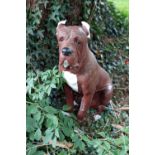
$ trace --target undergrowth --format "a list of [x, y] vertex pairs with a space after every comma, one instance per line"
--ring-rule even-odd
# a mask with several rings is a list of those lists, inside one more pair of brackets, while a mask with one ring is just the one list
[[87, 0], [82, 3], [84, 8], [83, 13], [83, 20], [87, 21], [90, 17], [90, 12], [92, 16], [90, 24], [91, 26], [91, 39], [88, 46], [95, 55], [100, 65], [109, 73], [113, 80], [114, 92], [112, 100], [107, 108], [101, 115], [101, 119], [95, 122], [93, 117], [96, 112], [95, 110], [90, 109], [84, 122], [80, 124], [77, 120], [75, 112], [71, 113], [67, 113], [67, 107], [65, 103], [65, 97], [63, 89], [64, 80], [63, 79], [63, 75], [58, 72], [57, 63], [58, 65], [58, 49], [55, 36], [55, 31], [58, 21], [65, 19], [65, 15], [69, 10], [69, 0], [44, 0], [46, 1], [38, 0], [33, 6], [29, 5], [27, 7], [27, 57], [26, 61], [27, 67], [27, 76], [26, 83], [27, 87], [26, 100], [27, 119], [26, 130], [27, 146], [26, 151], [27, 155], [129, 155], [128, 145], [129, 147], [129, 126], [128, 87], [128, 65], [129, 61], [128, 56], [129, 51], [128, 42], [128, 17], [120, 12], [110, 3], [105, 0], [101, 1], [94, 1], [94, 7], [90, 0]]
[[88, 114], [87, 118], [84, 122], [79, 124], [76, 117], [74, 113], [66, 113], [67, 107], [62, 105], [62, 108], [58, 109], [54, 107], [55, 103], [50, 97], [52, 89], [57, 89], [62, 92], [62, 86], [64, 82], [62, 76], [55, 67], [53, 70], [42, 71], [34, 73], [34, 72], [29, 73], [27, 79], [27, 155], [48, 155], [52, 154], [61, 155], [78, 155], [76, 154], [94, 155], [98, 154], [99, 155], [126, 155], [128, 152], [128, 112], [126, 112], [127, 108], [118, 104], [116, 106], [112, 101], [110, 104], [102, 114], [100, 120], [94, 122], [93, 116], [96, 112], [94, 110], [90, 110]]

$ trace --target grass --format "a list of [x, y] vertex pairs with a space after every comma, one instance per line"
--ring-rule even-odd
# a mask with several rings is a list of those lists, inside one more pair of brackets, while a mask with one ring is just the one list
[[113, 3], [116, 8], [117, 9], [122, 13], [127, 16], [129, 15], [129, 0], [108, 0], [108, 1]]

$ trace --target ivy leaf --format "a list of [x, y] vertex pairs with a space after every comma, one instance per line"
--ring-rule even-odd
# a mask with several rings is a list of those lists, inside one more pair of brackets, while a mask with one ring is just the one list
[[58, 112], [58, 110], [57, 110], [51, 106], [47, 106], [43, 109], [50, 114], [57, 114]]
[[36, 121], [34, 119], [29, 116], [27, 116], [26, 119], [26, 128], [27, 132], [31, 132], [35, 130], [38, 126]]
[[52, 88], [51, 86], [48, 86], [47, 91], [48, 97], [50, 95]]
[[47, 117], [46, 126], [49, 127], [56, 128], [58, 125], [58, 118], [57, 117], [53, 115], [48, 114], [46, 115]]
[[83, 134], [82, 138], [84, 141], [88, 143], [90, 141], [88, 137], [84, 135]]
[[94, 140], [93, 141], [95, 149], [96, 148], [100, 145], [101, 145], [102, 142], [100, 140], [96, 139]]
[[42, 100], [44, 96], [44, 92], [42, 91], [40, 91], [38, 96], [40, 101], [41, 100]]
[[103, 146], [99, 146], [101, 147], [97, 148], [97, 151], [98, 155], [103, 155], [104, 153], [104, 147]]
[[43, 142], [44, 144], [48, 144], [50, 140], [51, 140], [54, 133], [53, 134], [52, 129], [48, 128], [45, 132], [45, 137], [43, 138]]
[[27, 94], [31, 94], [32, 87], [33, 89], [34, 87], [34, 81], [32, 77], [31, 80], [30, 78], [28, 82], [27, 80], [27, 84], [26, 91], [29, 93]]
[[57, 137], [54, 137], [52, 140], [52, 145], [54, 149], [56, 146], [57, 141]]
[[41, 130], [38, 128], [35, 133], [34, 135], [34, 139], [38, 141], [41, 139], [42, 135]]
[[50, 86], [52, 88], [56, 88], [56, 85], [53, 83], [51, 83]]
[[57, 127], [55, 131], [55, 136], [59, 138], [60, 137], [59, 134], [59, 129]]
[[119, 145], [117, 146], [122, 145], [123, 145], [125, 144], [123, 143], [128, 144], [128, 137], [123, 135], [123, 136], [120, 137], [114, 140], [115, 145]]
[[103, 136], [101, 137], [106, 137], [105, 132], [99, 132], [98, 135]]
[[38, 110], [36, 105], [30, 105], [29, 107], [28, 105], [28, 110], [27, 110], [29, 114], [35, 114]]
[[38, 111], [33, 115], [33, 117], [38, 123], [41, 117], [41, 113], [42, 112]]
[[[36, 151], [33, 155], [45, 155], [46, 153], [42, 151]], [[32, 155], [32, 154], [31, 154]]]
[[32, 146], [31, 147], [28, 152], [27, 155], [32, 155], [36, 153], [37, 148]]
[[111, 148], [110, 143], [106, 141], [104, 141], [103, 146], [104, 144], [104, 148], [108, 153]]
[[124, 133], [129, 134], [129, 127], [124, 127], [122, 130]]
[[70, 137], [70, 136], [72, 132], [70, 129], [65, 126], [62, 128], [62, 130], [65, 136]]
[[64, 150], [63, 150], [57, 155], [68, 155], [66, 151]]
[[62, 141], [66, 138], [65, 137], [61, 130], [60, 129], [59, 134], [60, 141]]
[[42, 126], [43, 121], [44, 123], [44, 117], [45, 119], [44, 115], [42, 115], [39, 121], [39, 126]]

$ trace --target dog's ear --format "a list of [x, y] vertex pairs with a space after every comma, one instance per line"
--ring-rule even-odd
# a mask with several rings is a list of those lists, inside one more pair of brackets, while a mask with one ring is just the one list
[[83, 21], [81, 22], [82, 26], [82, 27], [87, 36], [87, 38], [90, 38], [90, 26], [87, 22]]
[[[66, 24], [66, 20], [64, 20], [59, 22], [58, 23], [56, 29], [56, 31], [61, 27]], [[56, 33], [57, 35], [57, 32]]]
[[66, 24], [66, 20], [65, 20], [58, 22], [57, 27], [56, 29], [57, 29], [61, 26]]

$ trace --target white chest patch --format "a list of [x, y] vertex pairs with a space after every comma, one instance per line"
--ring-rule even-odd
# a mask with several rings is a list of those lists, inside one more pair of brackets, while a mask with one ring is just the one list
[[77, 78], [76, 74], [71, 73], [67, 71], [63, 71], [64, 77], [67, 83], [74, 91], [78, 92], [78, 89]]

